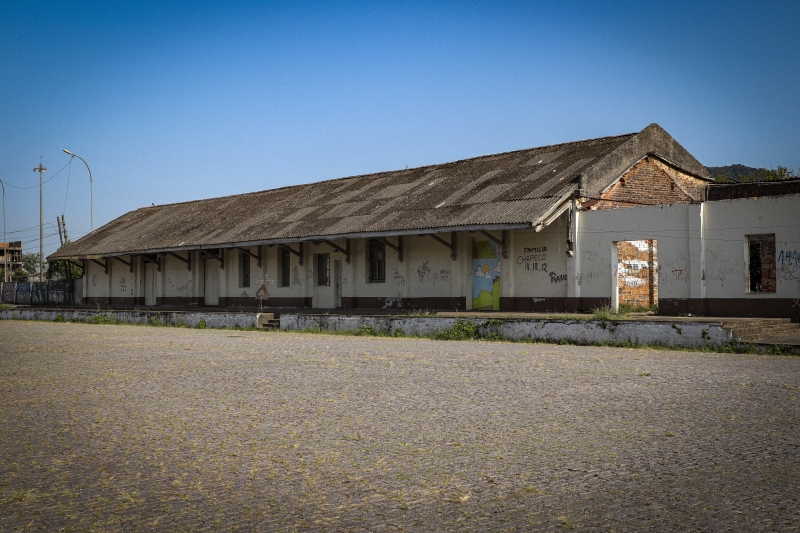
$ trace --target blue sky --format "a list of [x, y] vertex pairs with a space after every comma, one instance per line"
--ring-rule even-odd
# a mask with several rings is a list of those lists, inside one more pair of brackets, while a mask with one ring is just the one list
[[[800, 166], [800, 4], [796, 2], [438, 2], [354, 3], [225, 1], [147, 2], [5, 1], [0, 8], [0, 179], [14, 186], [37, 186], [39, 156], [47, 168], [44, 194], [45, 254], [56, 250], [55, 217], [64, 213], [72, 239], [90, 230], [88, 174], [81, 161], [70, 162], [63, 147], [83, 157], [93, 169], [95, 227], [141, 206], [246, 192], [351, 175], [450, 161], [479, 155], [636, 131], [656, 121], [705, 165]], [[24, 240], [26, 251], [38, 250], [38, 189], [6, 188], [8, 240]]]

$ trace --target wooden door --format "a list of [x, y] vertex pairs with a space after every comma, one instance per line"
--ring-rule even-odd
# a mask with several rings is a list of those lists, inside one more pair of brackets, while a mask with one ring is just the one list
[[220, 271], [219, 262], [215, 259], [206, 259], [204, 262], [204, 305], [209, 306], [219, 306], [219, 289]]
[[338, 308], [342, 307], [342, 260], [334, 260], [334, 307]]
[[156, 278], [157, 266], [152, 263], [144, 263], [144, 269], [145, 273], [144, 278], [144, 297], [145, 305], [150, 306], [154, 306], [157, 304], [156, 293]]

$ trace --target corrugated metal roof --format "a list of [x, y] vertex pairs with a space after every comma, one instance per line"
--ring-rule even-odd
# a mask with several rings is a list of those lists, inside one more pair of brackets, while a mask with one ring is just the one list
[[579, 174], [637, 134], [628, 134], [517, 151], [410, 169], [350, 177], [239, 195], [142, 208], [129, 212], [53, 254], [49, 258], [75, 257], [82, 255], [107, 255], [186, 248], [205, 248], [263, 241], [333, 238], [366, 233], [385, 233], [471, 227], [527, 226], [543, 216], [577, 189]]

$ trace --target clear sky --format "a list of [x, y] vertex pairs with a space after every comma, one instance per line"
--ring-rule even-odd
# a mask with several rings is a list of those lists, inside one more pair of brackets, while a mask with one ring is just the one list
[[[358, 174], [438, 163], [486, 154], [637, 131], [656, 121], [705, 165], [800, 166], [800, 2], [440, 2], [275, 2], [242, 0], [212, 1], [5, 1], [0, 6], [0, 179], [14, 186], [38, 186], [39, 156], [47, 168], [44, 201], [46, 255], [57, 248], [55, 217], [64, 213], [72, 240], [90, 230], [87, 168], [61, 151], [65, 148], [83, 157], [93, 169], [95, 227], [138, 207], [246, 192]], [[38, 251], [38, 188], [22, 190], [6, 186], [8, 240], [23, 240], [26, 251]]]

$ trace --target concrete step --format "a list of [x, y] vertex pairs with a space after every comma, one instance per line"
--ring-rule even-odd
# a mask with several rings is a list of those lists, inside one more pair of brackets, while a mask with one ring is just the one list
[[257, 327], [267, 329], [279, 329], [280, 326], [279, 313], [257, 313]]
[[767, 319], [755, 319], [723, 321], [722, 324], [722, 328], [727, 329], [747, 328], [754, 327], [771, 326], [792, 323], [790, 318], [769, 318]]
[[730, 330], [733, 336], [767, 335], [772, 335], [782, 331], [792, 332], [800, 328], [800, 324], [794, 324], [791, 323], [787, 324], [783, 324], [768, 326], [738, 328], [733, 328]]
[[800, 333], [800, 326], [796, 324], [792, 324], [782, 327], [764, 328], [758, 331], [749, 332], [745, 334], [740, 334], [736, 332], [732, 332], [733, 336], [738, 338], [743, 341], [751, 341], [766, 338], [778, 337]]

